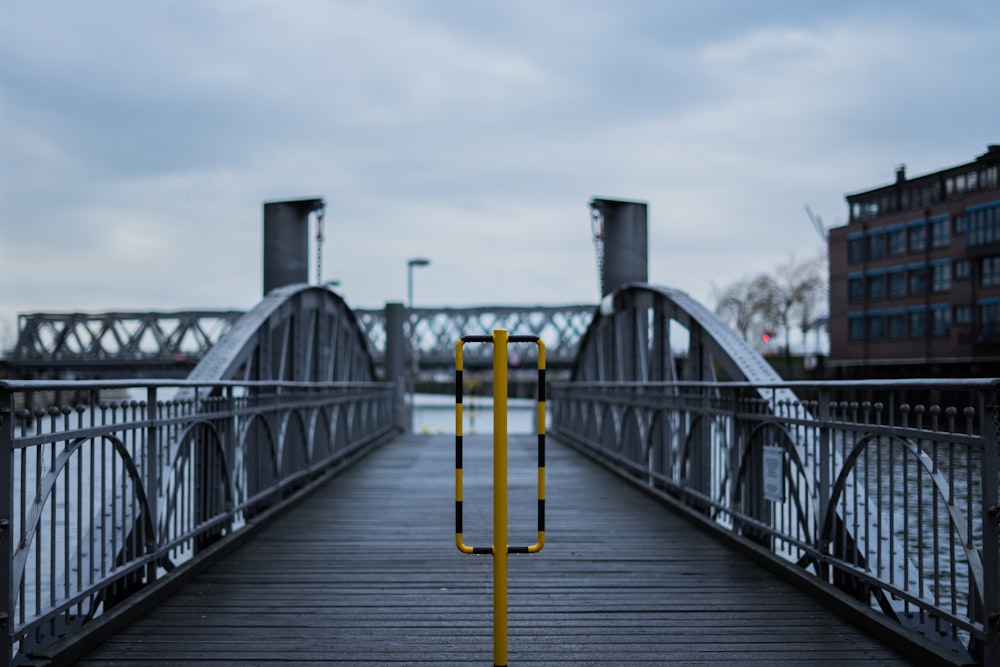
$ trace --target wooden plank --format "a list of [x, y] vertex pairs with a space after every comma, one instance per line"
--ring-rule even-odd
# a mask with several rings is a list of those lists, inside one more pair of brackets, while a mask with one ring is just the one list
[[[462, 555], [454, 546], [454, 439], [447, 436], [403, 437], [373, 453], [267, 528], [224, 562], [212, 568], [79, 663], [81, 667], [123, 665], [414, 664], [425, 665], [492, 664], [492, 557]], [[705, 534], [590, 461], [550, 440], [547, 455], [547, 544], [539, 554], [509, 557], [509, 663], [538, 665], [706, 663], [755, 664], [911, 664], [809, 597]], [[465, 450], [465, 543], [480, 546], [491, 544], [491, 436], [467, 436]], [[511, 437], [510, 540], [515, 545], [535, 542], [535, 437]]]

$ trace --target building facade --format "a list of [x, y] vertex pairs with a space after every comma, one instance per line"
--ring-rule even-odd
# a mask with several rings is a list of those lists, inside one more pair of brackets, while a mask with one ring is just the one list
[[1000, 374], [1000, 145], [992, 145], [972, 162], [909, 179], [903, 166], [897, 169], [895, 183], [847, 196], [849, 223], [829, 230], [830, 309], [828, 370], [834, 377], [968, 377]]

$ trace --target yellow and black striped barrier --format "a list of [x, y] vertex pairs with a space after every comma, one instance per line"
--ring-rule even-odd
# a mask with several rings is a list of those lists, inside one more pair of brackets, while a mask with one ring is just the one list
[[[456, 544], [459, 550], [468, 554], [489, 554], [494, 556], [494, 666], [507, 666], [507, 555], [513, 553], [534, 553], [543, 549], [545, 537], [545, 344], [538, 336], [509, 336], [506, 330], [496, 329], [491, 336], [464, 335], [456, 344]], [[465, 343], [490, 343], [494, 345], [493, 368], [494, 427], [493, 454], [493, 545], [489, 547], [468, 546], [463, 542], [462, 411], [463, 381], [463, 347]], [[538, 461], [537, 542], [529, 546], [512, 546], [508, 544], [507, 415], [508, 391], [507, 364], [507, 344], [522, 343], [535, 343], [538, 347], [538, 402], [537, 413]]]

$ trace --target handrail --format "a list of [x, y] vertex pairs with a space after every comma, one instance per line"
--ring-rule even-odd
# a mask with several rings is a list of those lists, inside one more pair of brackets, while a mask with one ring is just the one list
[[[647, 490], [727, 536], [750, 547], [819, 586], [834, 586], [858, 600], [859, 606], [882, 614], [886, 628], [958, 662], [972, 658], [992, 665], [999, 632], [990, 615], [1000, 601], [1000, 560], [994, 514], [998, 501], [997, 379], [908, 381], [897, 383], [849, 382], [798, 382], [758, 384], [743, 382], [565, 382], [552, 384], [553, 433], [560, 439], [595, 456]], [[691, 476], [689, 464], [702, 444], [696, 434], [707, 428], [712, 433], [708, 482]], [[767, 447], [781, 448], [777, 480], [766, 478], [765, 459]], [[773, 403], [760, 397], [770, 391], [787, 392], [795, 389], [794, 400]], [[767, 494], [766, 484], [777, 481], [780, 494]]]
[[58, 382], [0, 381], [0, 546], [8, 556], [0, 560], [0, 586], [4, 592], [0, 618], [7, 649], [0, 651], [0, 667], [15, 664], [65, 638], [85, 635], [105, 614], [158, 581], [163, 583], [210, 552], [212, 544], [250, 529], [268, 508], [273, 509], [328, 470], [352, 460], [362, 451], [396, 432], [395, 385], [381, 382], [154, 381]]

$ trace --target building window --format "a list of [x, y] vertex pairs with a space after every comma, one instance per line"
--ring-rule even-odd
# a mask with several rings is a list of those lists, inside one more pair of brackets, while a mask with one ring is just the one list
[[992, 166], [983, 171], [983, 187], [993, 188], [997, 186], [998, 180], [997, 176], [998, 174], [998, 170], [996, 166]]
[[924, 267], [909, 268], [908, 275], [908, 294], [912, 296], [925, 294], [927, 290], [927, 269]]
[[984, 302], [980, 304], [980, 312], [982, 328], [982, 332], [988, 334], [993, 334], [1000, 331], [1000, 302], [994, 301]]
[[869, 299], [874, 301], [883, 299], [885, 295], [885, 279], [883, 273], [869, 275], [868, 280], [868, 291]]
[[849, 277], [849, 302], [863, 302], [865, 295], [865, 285], [864, 278], [861, 276]]
[[947, 306], [939, 306], [933, 308], [931, 312], [932, 319], [931, 323], [932, 331], [932, 335], [938, 337], [947, 337], [950, 333], [950, 308]]
[[890, 339], [900, 339], [905, 337], [906, 333], [906, 324], [905, 313], [897, 311], [898, 312], [890, 312], [887, 316], [887, 334]]
[[954, 278], [957, 280], [969, 279], [971, 277], [972, 265], [971, 261], [967, 259], [959, 259], [955, 261], [954, 268]]
[[906, 250], [906, 237], [905, 230], [901, 228], [890, 229], [888, 233], [888, 254], [891, 256], [897, 256], [905, 254]]
[[968, 325], [972, 324], [973, 310], [971, 305], [956, 305], [954, 308], [954, 320], [957, 325]]
[[936, 263], [932, 266], [932, 291], [938, 293], [950, 290], [951, 268], [948, 260], [943, 261]]
[[933, 248], [939, 248], [948, 246], [950, 242], [950, 220], [946, 218], [937, 220], [931, 222], [931, 244]]
[[903, 270], [898, 270], [887, 273], [888, 283], [888, 293], [890, 298], [900, 298], [906, 296], [906, 276]]
[[885, 327], [883, 314], [879, 312], [880, 313], [870, 313], [868, 317], [868, 323], [869, 339], [876, 340], [883, 338], [885, 335]]
[[864, 257], [864, 240], [862, 237], [848, 238], [848, 261], [851, 263], [859, 263], [863, 261]]
[[994, 205], [984, 208], [980, 208], [967, 212], [963, 216], [968, 245], [975, 246], [1000, 242], [1000, 207]]
[[908, 248], [910, 252], [921, 252], [925, 250], [926, 246], [926, 239], [925, 228], [922, 222], [909, 227], [908, 232]]
[[922, 310], [915, 310], [908, 313], [908, 333], [910, 337], [924, 337], [926, 334], [926, 328], [927, 324], [925, 311], [921, 309]]
[[881, 258], [884, 253], [884, 236], [883, 232], [879, 231], [871, 234], [868, 238], [868, 257], [874, 259]]
[[851, 315], [849, 319], [849, 340], [856, 341], [864, 340], [865, 334], [865, 321], [863, 315]]
[[1000, 285], [1000, 256], [987, 257], [982, 259], [981, 272], [981, 278], [980, 282], [982, 286], [989, 286]]

